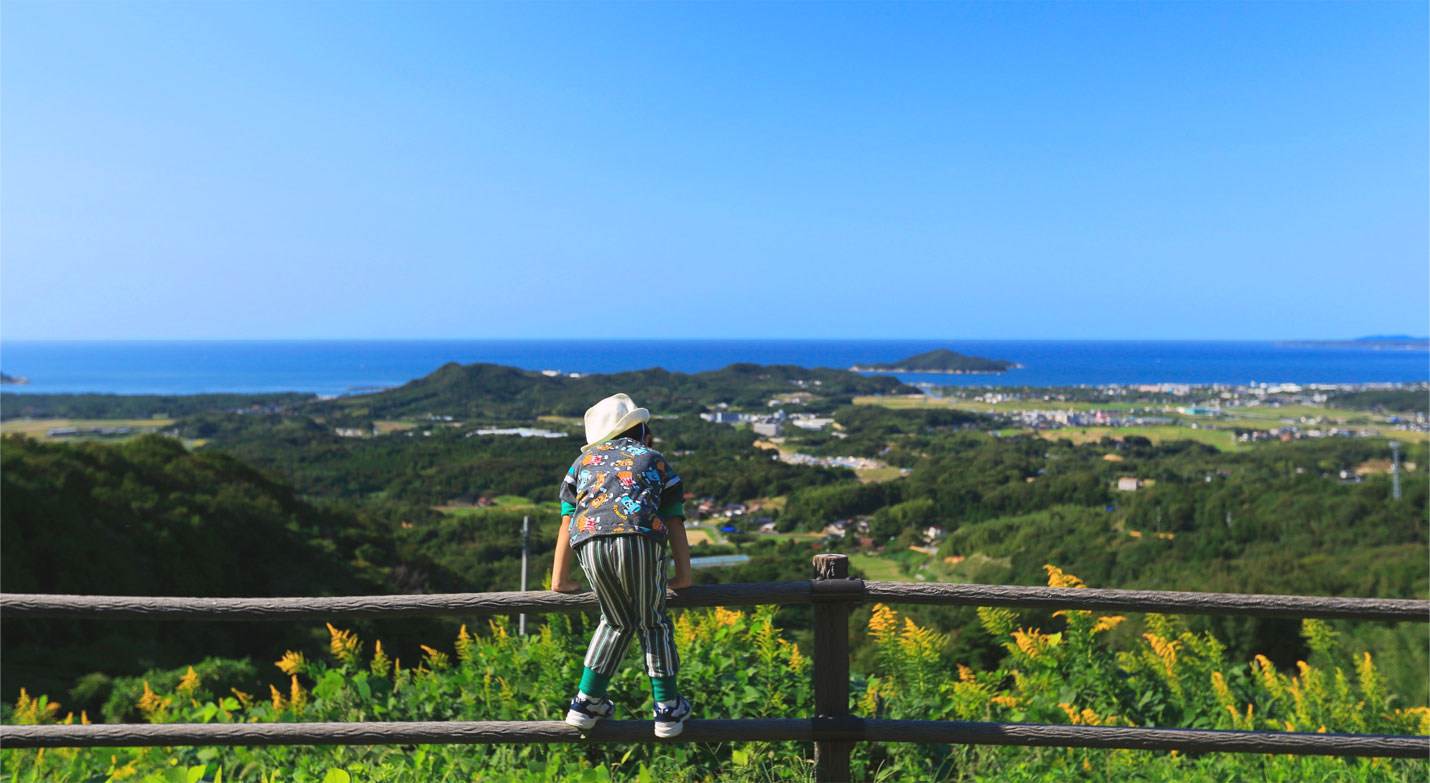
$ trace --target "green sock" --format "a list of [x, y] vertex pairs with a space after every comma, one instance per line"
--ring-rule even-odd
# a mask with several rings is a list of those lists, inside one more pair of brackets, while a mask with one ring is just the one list
[[579, 688], [580, 692], [597, 699], [606, 697], [611, 676], [598, 673], [588, 667], [583, 667], [583, 672]]
[[679, 693], [675, 676], [668, 676], [666, 677], [651, 677], [652, 687], [655, 701], [673, 701], [679, 698]]

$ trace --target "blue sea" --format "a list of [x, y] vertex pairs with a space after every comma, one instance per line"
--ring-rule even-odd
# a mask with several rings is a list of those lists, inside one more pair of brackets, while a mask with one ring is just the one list
[[926, 340], [676, 340], [654, 341], [510, 340], [136, 341], [0, 341], [0, 371], [31, 380], [28, 385], [6, 385], [4, 393], [93, 392], [127, 394], [255, 393], [288, 391], [341, 395], [399, 385], [429, 373], [448, 362], [487, 362], [535, 370], [602, 373], [657, 367], [686, 373], [718, 369], [737, 362], [847, 368], [857, 364], [894, 361], [937, 347], [970, 355], [1014, 361], [1024, 366], [1001, 375], [896, 374], [901, 380], [953, 386], [1000, 385], [1095, 385], [1113, 383], [1365, 383], [1430, 381], [1430, 350], [1381, 349], [1350, 344], [1308, 346], [1261, 341], [1007, 341], [930, 339]]

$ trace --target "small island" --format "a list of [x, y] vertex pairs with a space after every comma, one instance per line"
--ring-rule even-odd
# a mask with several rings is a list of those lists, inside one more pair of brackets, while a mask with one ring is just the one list
[[0, 384], [8, 385], [13, 384], [28, 384], [29, 382], [28, 378], [13, 376], [0, 372]]
[[856, 371], [941, 373], [950, 374], [989, 374], [1002, 373], [1014, 368], [1022, 368], [1019, 364], [1005, 360], [991, 359], [964, 355], [947, 349], [936, 349], [891, 363], [882, 362], [855, 366], [850, 369]]

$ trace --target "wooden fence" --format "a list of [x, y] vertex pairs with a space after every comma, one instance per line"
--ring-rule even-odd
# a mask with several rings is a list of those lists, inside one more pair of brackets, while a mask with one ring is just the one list
[[[863, 719], [850, 714], [848, 619], [853, 604], [866, 601], [930, 604], [1430, 622], [1430, 600], [1409, 600], [884, 582], [848, 578], [848, 559], [842, 555], [817, 555], [812, 580], [703, 586], [684, 589], [669, 600], [670, 607], [814, 604], [813, 678], [816, 716], [802, 719], [690, 720], [680, 737], [659, 740], [646, 721], [606, 720], [584, 734], [560, 721], [296, 723], [252, 724], [123, 724], [0, 726], [0, 746], [11, 748], [206, 745], [253, 745], [813, 741], [816, 781], [850, 781], [850, 755], [854, 742], [910, 742], [1416, 758], [1430, 757], [1430, 736], [1173, 729], [947, 721]], [[545, 591], [405, 596], [364, 596], [325, 598], [205, 598], [0, 594], [0, 619], [29, 618], [270, 621], [389, 617], [468, 616], [596, 610], [596, 599], [590, 592], [565, 594]]]

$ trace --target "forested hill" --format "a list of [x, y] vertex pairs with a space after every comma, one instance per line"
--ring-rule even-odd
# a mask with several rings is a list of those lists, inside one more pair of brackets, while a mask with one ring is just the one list
[[868, 377], [846, 370], [738, 363], [719, 370], [688, 374], [655, 369], [610, 374], [552, 375], [500, 365], [448, 363], [427, 375], [387, 391], [322, 400], [311, 394], [290, 393], [257, 395], [220, 394], [179, 396], [157, 395], [47, 394], [0, 396], [0, 418], [118, 418], [177, 417], [218, 411], [263, 411], [339, 417], [398, 418], [435, 414], [478, 420], [528, 419], [543, 415], [580, 416], [595, 400], [624, 391], [657, 414], [697, 412], [716, 402], [759, 407], [776, 395], [807, 391], [820, 398], [810, 409], [830, 410], [861, 395], [918, 393], [917, 389], [885, 376]]
[[842, 370], [805, 368], [789, 365], [734, 364], [720, 370], [690, 374], [670, 372], [659, 368], [603, 375], [549, 375], [497, 365], [449, 363], [428, 375], [397, 388], [374, 394], [347, 397], [308, 406], [313, 414], [346, 414], [375, 418], [398, 418], [429, 413], [487, 419], [528, 417], [538, 415], [581, 416], [594, 401], [618, 392], [629, 392], [639, 404], [658, 414], [701, 411], [715, 400], [738, 406], [762, 406], [774, 395], [807, 390], [823, 398], [843, 402], [856, 395], [917, 393], [916, 389], [887, 377], [868, 377]]
[[[178, 441], [147, 435], [124, 444], [49, 445], [11, 436], [0, 441], [0, 537], [0, 590], [7, 592], [205, 596], [258, 596], [367, 594], [390, 592], [383, 582], [395, 559], [391, 536], [375, 518], [347, 509], [316, 506], [297, 497], [293, 490], [227, 454], [210, 452], [190, 453]], [[295, 642], [299, 627], [282, 624], [241, 625], [218, 623], [169, 624], [38, 621], [7, 621], [3, 680], [8, 683], [68, 681], [89, 671], [129, 672], [153, 665], [176, 665], [214, 652], [267, 654], [273, 645]]]
[[857, 366], [855, 370], [921, 372], [978, 373], [1000, 373], [1019, 366], [1015, 362], [964, 355], [947, 349], [936, 349], [893, 362], [883, 362]]

